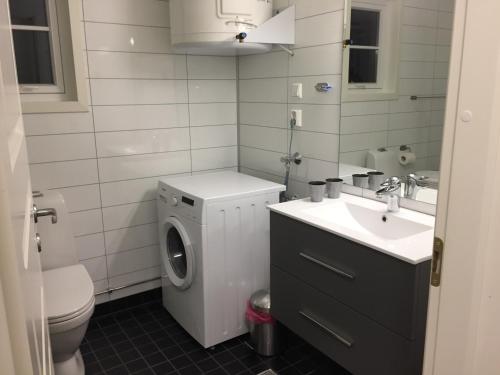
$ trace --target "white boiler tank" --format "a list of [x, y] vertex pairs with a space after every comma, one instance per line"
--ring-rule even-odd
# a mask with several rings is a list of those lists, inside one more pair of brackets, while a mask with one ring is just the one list
[[261, 53], [269, 51], [272, 46], [268, 44], [250, 43], [246, 42], [241, 43], [235, 38], [238, 34], [253, 30], [272, 17], [272, 11], [273, 7], [272, 0], [170, 0], [170, 11], [171, 41], [176, 50], [196, 54], [225, 55]]

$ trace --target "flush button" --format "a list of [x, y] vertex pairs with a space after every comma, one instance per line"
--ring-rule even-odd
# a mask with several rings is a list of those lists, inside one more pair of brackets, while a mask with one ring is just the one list
[[467, 123], [472, 121], [472, 112], [468, 110], [467, 110], [462, 113], [461, 118], [463, 122], [467, 122]]

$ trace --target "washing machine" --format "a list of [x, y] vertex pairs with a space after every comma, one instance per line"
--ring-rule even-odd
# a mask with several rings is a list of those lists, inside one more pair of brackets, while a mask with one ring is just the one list
[[285, 186], [239, 173], [229, 172], [167, 178], [160, 180], [157, 197], [162, 268], [162, 283], [163, 305], [191, 336], [206, 348], [246, 333], [245, 312], [247, 301], [256, 290], [269, 288], [270, 248], [270, 230], [268, 205], [278, 203], [280, 192], [285, 190]]

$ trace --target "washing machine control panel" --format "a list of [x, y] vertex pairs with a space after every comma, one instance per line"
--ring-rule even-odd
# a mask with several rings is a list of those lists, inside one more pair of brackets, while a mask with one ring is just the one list
[[158, 191], [158, 200], [165, 205], [172, 214], [178, 214], [201, 223], [202, 218], [203, 204], [203, 200], [189, 195], [167, 185], [161, 184]]

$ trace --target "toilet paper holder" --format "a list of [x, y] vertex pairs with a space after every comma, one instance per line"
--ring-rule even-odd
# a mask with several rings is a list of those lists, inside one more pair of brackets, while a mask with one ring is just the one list
[[399, 149], [401, 151], [408, 152], [412, 152], [412, 148], [408, 145], [401, 145]]

